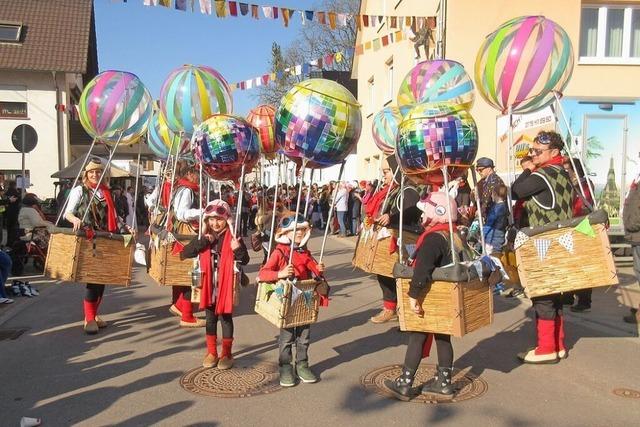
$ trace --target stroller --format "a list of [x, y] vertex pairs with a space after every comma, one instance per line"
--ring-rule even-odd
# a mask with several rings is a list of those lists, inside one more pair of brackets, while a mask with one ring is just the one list
[[30, 235], [25, 235], [24, 230], [20, 230], [21, 237], [14, 242], [9, 252], [12, 262], [12, 276], [22, 276], [25, 268], [31, 258], [34, 268], [39, 274], [44, 271], [50, 235], [46, 227], [34, 227], [31, 231]]

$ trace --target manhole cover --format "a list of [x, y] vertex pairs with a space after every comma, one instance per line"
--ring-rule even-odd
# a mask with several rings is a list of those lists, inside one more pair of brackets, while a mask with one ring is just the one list
[[624, 388], [618, 388], [613, 390], [613, 394], [620, 397], [631, 398], [639, 399], [640, 397], [640, 391]]
[[25, 328], [19, 328], [17, 329], [0, 329], [0, 341], [7, 340], [15, 340], [21, 336], [21, 335], [29, 329]]
[[[488, 385], [485, 380], [470, 373], [454, 369], [453, 376], [453, 382], [455, 390], [453, 397], [449, 397], [432, 394], [422, 394], [411, 400], [411, 402], [424, 403], [453, 403], [471, 399], [481, 396], [487, 391]], [[393, 380], [401, 374], [402, 365], [392, 365], [379, 368], [368, 373], [361, 377], [361, 382], [364, 388], [381, 395], [394, 398], [384, 385], [384, 380], [389, 379]], [[420, 365], [414, 382], [414, 386], [419, 387], [430, 379], [435, 376], [436, 368], [434, 365]]]
[[215, 368], [197, 368], [190, 371], [181, 377], [180, 384], [184, 389], [195, 394], [226, 398], [234, 398], [249, 397], [261, 394], [268, 394], [280, 390], [278, 369], [277, 365], [270, 363], [258, 363], [246, 366], [235, 366], [229, 370], [219, 370]]

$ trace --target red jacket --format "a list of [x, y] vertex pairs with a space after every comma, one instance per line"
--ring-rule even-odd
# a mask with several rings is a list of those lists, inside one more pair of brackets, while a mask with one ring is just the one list
[[[259, 281], [270, 282], [274, 282], [278, 281], [278, 273], [286, 267], [289, 261], [290, 245], [278, 244], [265, 264], [260, 270], [258, 275]], [[321, 275], [318, 269], [318, 265], [307, 248], [299, 250], [294, 250], [292, 261], [292, 265], [294, 266], [295, 276], [298, 280], [302, 280], [311, 279], [313, 275], [320, 277]]]

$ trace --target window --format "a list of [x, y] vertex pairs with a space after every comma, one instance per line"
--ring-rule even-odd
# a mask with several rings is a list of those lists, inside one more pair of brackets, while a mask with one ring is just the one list
[[389, 101], [393, 100], [394, 96], [394, 74], [393, 57], [386, 62], [387, 69], [388, 87], [387, 97], [387, 101]]
[[372, 76], [368, 81], [368, 90], [369, 108], [370, 108], [372, 112], [375, 108], [375, 90], [374, 79]]
[[579, 51], [581, 64], [640, 64], [640, 6], [596, 6], [590, 5], [582, 7], [580, 42]]
[[0, 42], [8, 42], [15, 43], [20, 41], [21, 34], [22, 30], [22, 24], [18, 23], [0, 23]]

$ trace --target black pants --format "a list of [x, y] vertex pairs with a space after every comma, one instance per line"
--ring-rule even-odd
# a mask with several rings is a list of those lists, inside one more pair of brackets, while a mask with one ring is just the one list
[[206, 319], [206, 335], [217, 335], [217, 327], [218, 321], [220, 318], [222, 329], [222, 338], [233, 338], [234, 328], [232, 314], [225, 314], [217, 315], [215, 312], [215, 305], [212, 305], [205, 309]]
[[240, 218], [240, 234], [242, 237], [246, 237], [249, 224], [249, 219], [250, 215], [249, 212], [242, 212]]
[[[409, 336], [409, 341], [405, 357], [404, 366], [411, 371], [416, 371], [422, 359], [423, 347], [427, 339], [429, 334], [424, 332], [406, 332]], [[438, 334], [434, 334], [437, 351], [438, 361], [438, 366], [445, 368], [451, 368], [453, 365], [453, 350], [450, 335]]]
[[279, 345], [279, 365], [291, 364], [292, 360], [292, 349], [294, 342], [296, 346], [296, 363], [308, 361], [308, 349], [310, 342], [310, 325], [305, 325], [292, 328], [283, 328], [280, 330]]
[[102, 298], [105, 289], [105, 285], [95, 284], [86, 284], [85, 300], [89, 302], [95, 302]]
[[554, 320], [558, 315], [562, 315], [563, 301], [562, 293], [545, 296], [532, 298], [533, 307], [537, 318], [545, 320]]
[[381, 289], [382, 290], [383, 300], [395, 303], [397, 302], [397, 293], [396, 282], [394, 278], [384, 276], [380, 275], [377, 275], [377, 279]]
[[590, 288], [586, 289], [575, 292], [575, 296], [577, 297], [577, 304], [583, 306], [591, 307], [592, 301], [592, 289]]

